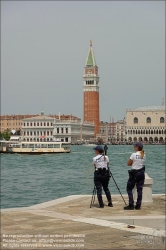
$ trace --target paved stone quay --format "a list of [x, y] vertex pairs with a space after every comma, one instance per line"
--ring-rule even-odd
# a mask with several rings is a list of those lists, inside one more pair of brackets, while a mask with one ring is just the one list
[[[114, 207], [108, 207], [105, 199], [104, 201], [106, 205], [102, 210], [98, 206], [97, 198], [92, 208], [90, 206], [91, 196], [87, 195], [74, 195], [28, 207], [21, 208], [1, 209], [1, 249], [153, 249], [165, 249], [165, 208], [166, 196], [163, 194], [160, 195], [153, 195], [153, 203], [144, 203], [141, 210], [137, 210], [123, 211], [124, 203], [120, 195], [112, 195]], [[124, 196], [126, 201], [128, 197]]]

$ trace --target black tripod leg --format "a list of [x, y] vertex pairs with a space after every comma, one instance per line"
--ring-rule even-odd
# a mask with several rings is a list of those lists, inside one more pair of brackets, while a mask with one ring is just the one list
[[122, 195], [120, 190], [116, 183], [116, 182], [111, 172], [110, 173], [112, 178], [121, 196], [125, 204], [126, 205], [127, 205], [125, 201], [123, 196]]
[[96, 187], [94, 185], [94, 196], [93, 205], [95, 201], [96, 190]]
[[91, 209], [92, 205], [93, 203], [94, 205], [95, 195], [95, 187], [94, 187], [91, 201], [90, 206]]
[[92, 203], [93, 204], [94, 204], [95, 194], [95, 190], [93, 190]]
[[[90, 209], [92, 207], [93, 195], [92, 193], [91, 203], [90, 204]], [[94, 194], [94, 191], [93, 192]]]

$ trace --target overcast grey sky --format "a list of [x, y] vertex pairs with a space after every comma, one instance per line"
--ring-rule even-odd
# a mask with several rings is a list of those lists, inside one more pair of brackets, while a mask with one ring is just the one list
[[95, 56], [99, 68], [100, 84], [100, 120], [109, 121], [112, 115], [115, 120], [124, 118], [126, 107], [132, 109], [144, 106], [161, 105], [165, 90], [165, 1], [159, 1], [127, 1], [119, 2], [87, 1], [83, 2], [69, 1], [64, 2], [56, 1], [1, 1], [1, 8], [1, 114], [39, 114], [43, 108], [45, 114], [72, 114], [82, 118], [83, 114], [83, 75], [85, 62], [89, 48], [89, 40], [92, 39]]

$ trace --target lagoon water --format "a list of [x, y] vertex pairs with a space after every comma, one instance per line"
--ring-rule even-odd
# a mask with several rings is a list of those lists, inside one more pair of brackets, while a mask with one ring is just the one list
[[[93, 147], [89, 146], [71, 146], [71, 154], [35, 155], [1, 154], [1, 208], [7, 208], [28, 206], [71, 195], [80, 194], [92, 194], [94, 185], [93, 182], [93, 173], [94, 168], [92, 163], [92, 159], [94, 155]], [[153, 193], [165, 193], [165, 145], [148, 145], [144, 147], [146, 155], [146, 173], [154, 180], [153, 189]], [[125, 164], [133, 151], [133, 146], [129, 145], [109, 145], [107, 153], [110, 159], [110, 168], [115, 180], [123, 194], [126, 194], [126, 185], [128, 178], [128, 171], [129, 167]], [[109, 187], [112, 194], [118, 194], [119, 192], [115, 184], [111, 178]]]

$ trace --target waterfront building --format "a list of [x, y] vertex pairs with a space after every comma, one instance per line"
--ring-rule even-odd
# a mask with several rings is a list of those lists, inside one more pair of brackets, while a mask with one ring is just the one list
[[100, 127], [99, 112], [99, 80], [98, 69], [95, 58], [92, 46], [92, 41], [90, 41], [90, 47], [86, 61], [84, 71], [83, 79], [84, 97], [84, 122], [89, 122], [94, 123], [94, 130], [95, 138], [99, 131]]
[[89, 140], [94, 140], [94, 124], [89, 122], [81, 122], [81, 119], [75, 119], [67, 120], [55, 119], [53, 125], [53, 140], [56, 141], [72, 142], [75, 143], [84, 141]]
[[[36, 117], [40, 115], [39, 114], [29, 115], [17, 115], [13, 114], [15, 115], [4, 115], [0, 116], [0, 132], [9, 131], [15, 130], [17, 135], [20, 135], [22, 130], [22, 121], [28, 118]], [[76, 120], [79, 119], [75, 116], [71, 115], [64, 115], [57, 114], [59, 115], [53, 115], [49, 114], [48, 116], [54, 118], [59, 119], [59, 116], [62, 121], [71, 120]]]
[[100, 129], [98, 134], [96, 134], [96, 137], [99, 141], [99, 139], [103, 141], [105, 143], [107, 143], [110, 138], [110, 130], [111, 132], [110, 128], [110, 124], [108, 122], [100, 121], [100, 127], [99, 127]]
[[112, 142], [116, 141], [116, 122], [115, 122], [113, 117], [110, 117], [110, 121], [109, 125], [110, 131], [109, 136], [110, 134], [110, 142]]
[[104, 143], [108, 143], [108, 141], [112, 143], [114, 142], [121, 141], [121, 142], [125, 141], [126, 136], [125, 131], [125, 118], [124, 120], [120, 120], [116, 122], [112, 121], [109, 122], [111, 123], [101, 121], [100, 124], [100, 133], [96, 135], [98, 139], [100, 138], [102, 139]]
[[3, 132], [8, 130], [9, 131], [15, 130], [17, 134], [21, 134], [20, 133], [22, 129], [22, 120], [28, 118], [34, 117], [38, 115], [37, 114], [35, 115], [17, 115], [13, 114], [15, 115], [4, 115], [0, 116], [0, 131]]
[[115, 134], [116, 141], [119, 141], [124, 142], [126, 139], [126, 127], [125, 118], [122, 120], [120, 120], [116, 122], [116, 136]]
[[126, 137], [127, 141], [138, 141], [151, 142], [149, 143], [156, 142], [162, 142], [166, 140], [166, 125], [165, 121], [166, 111], [166, 107], [164, 105], [160, 106], [142, 107], [134, 110], [126, 109]]
[[22, 140], [27, 141], [52, 141], [53, 135], [53, 126], [54, 118], [47, 116], [44, 115], [44, 112], [41, 112], [41, 115], [36, 116], [28, 118], [22, 120]]
[[21, 139], [25, 141], [55, 141], [70, 142], [80, 140], [80, 141], [84, 140], [88, 140], [91, 138], [95, 139], [94, 138], [94, 124], [90, 123], [82, 123], [80, 118], [75, 117], [77, 116], [69, 115], [54, 115], [56, 116], [50, 115], [48, 116], [44, 115], [44, 112], [41, 112], [41, 115], [36, 116], [25, 119], [22, 120], [22, 135]]

